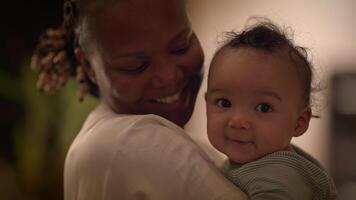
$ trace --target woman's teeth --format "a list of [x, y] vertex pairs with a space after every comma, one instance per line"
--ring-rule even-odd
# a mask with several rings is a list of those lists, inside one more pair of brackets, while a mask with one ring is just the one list
[[173, 95], [157, 99], [155, 99], [156, 102], [168, 104], [178, 100], [180, 97], [181, 91], [179, 91], [179, 92]]

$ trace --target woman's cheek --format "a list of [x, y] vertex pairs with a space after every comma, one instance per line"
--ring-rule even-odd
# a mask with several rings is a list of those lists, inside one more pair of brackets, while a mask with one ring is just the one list
[[186, 58], [186, 62], [190, 69], [192, 73], [200, 73], [203, 65], [204, 59], [204, 55], [201, 47], [200, 44], [196, 38], [192, 47]]

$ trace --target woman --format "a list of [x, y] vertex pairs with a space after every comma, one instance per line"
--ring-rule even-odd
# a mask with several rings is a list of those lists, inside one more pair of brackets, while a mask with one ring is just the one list
[[[34, 57], [34, 66], [40, 66], [42, 73], [38, 86], [45, 90], [51, 90], [61, 86], [73, 71], [67, 66], [79, 66], [77, 72], [83, 85], [83, 91], [89, 88], [89, 92], [100, 97], [101, 104], [89, 115], [80, 132], [72, 143], [67, 155], [64, 174], [64, 191], [66, 200], [81, 199], [85, 200], [134, 199], [245, 199], [245, 195], [229, 183], [220, 173], [208, 158], [182, 129], [191, 116], [202, 77], [203, 54], [199, 41], [190, 26], [182, 0], [137, 0], [133, 1], [125, 0], [80, 0], [78, 1], [66, 1], [64, 31], [58, 30], [50, 32], [43, 38]], [[60, 42], [64, 32], [67, 40], [65, 44]], [[75, 60], [71, 45], [67, 42], [74, 41]]]

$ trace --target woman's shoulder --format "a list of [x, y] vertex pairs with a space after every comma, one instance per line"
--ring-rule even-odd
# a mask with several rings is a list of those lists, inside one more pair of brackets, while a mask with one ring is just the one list
[[173, 148], [181, 148], [192, 149], [199, 148], [185, 132], [184, 130], [171, 122], [161, 117], [152, 114], [144, 115], [123, 115], [113, 113], [100, 106], [92, 112], [84, 124], [80, 132], [73, 142], [68, 153], [67, 158], [80, 154], [77, 159], [88, 159], [87, 161], [97, 162], [97, 160], [92, 158], [94, 154], [96, 158], [102, 159], [102, 163], [114, 158], [118, 152], [130, 155], [142, 153], [140, 150], [145, 149], [145, 155], [156, 157], [166, 152], [162, 151], [168, 147]]
[[99, 136], [100, 137], [105, 137], [111, 140], [115, 138], [118, 140], [124, 140], [126, 141], [132, 139], [139, 139], [139, 138], [152, 140], [154, 137], [158, 137], [162, 140], [173, 138], [178, 139], [180, 138], [186, 140], [190, 139], [182, 128], [167, 120], [159, 116], [151, 114], [147, 114], [145, 115], [117, 115], [113, 116], [103, 119], [94, 126], [90, 131], [91, 133]]
[[94, 137], [97, 135], [102, 138], [105, 137], [113, 137], [117, 138], [126, 134], [134, 135], [136, 136], [142, 134], [169, 134], [180, 135], [185, 134], [184, 130], [178, 126], [171, 122], [159, 116], [151, 114], [142, 115], [124, 114], [118, 114], [113, 112], [105, 105], [101, 104], [89, 115], [82, 128], [78, 136], [81, 137]]
[[[166, 120], [156, 115], [104, 115], [98, 114], [96, 119], [86, 125], [86, 133], [82, 133], [76, 140], [67, 156], [65, 171], [65, 179], [68, 186], [72, 181], [74, 185], [80, 185], [93, 184], [93, 188], [101, 188], [107, 195], [124, 198], [140, 191], [155, 199], [228, 199], [229, 195], [243, 198], [243, 194], [224, 179], [217, 169], [205, 154], [181, 128]], [[169, 184], [172, 180], [174, 184]]]

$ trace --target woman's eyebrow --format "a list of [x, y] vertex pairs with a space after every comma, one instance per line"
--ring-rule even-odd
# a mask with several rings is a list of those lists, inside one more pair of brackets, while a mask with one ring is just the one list
[[141, 52], [124, 52], [126, 53], [121, 53], [111, 58], [109, 57], [107, 57], [107, 61], [110, 65], [111, 64], [115, 63], [123, 59], [148, 59], [147, 55], [145, 53]]
[[174, 43], [175, 41], [181, 39], [179, 38], [184, 38], [188, 36], [189, 39], [193, 33], [193, 31], [191, 27], [186, 27], [188, 28], [185, 28], [176, 34], [169, 42], [170, 43]]
[[[169, 44], [171, 44], [182, 38], [190, 38], [192, 36], [193, 32], [192, 28], [191, 27], [187, 27], [177, 33], [171, 40], [170, 38]], [[137, 57], [144, 58], [146, 57], [144, 53], [142, 52], [126, 52], [128, 53], [123, 53], [115, 56], [112, 60], [120, 59], [120, 58]]]
[[126, 53], [125, 53], [115, 56], [115, 59], [119, 58], [132, 57], [145, 57], [145, 54], [142, 52], [128, 52]]

